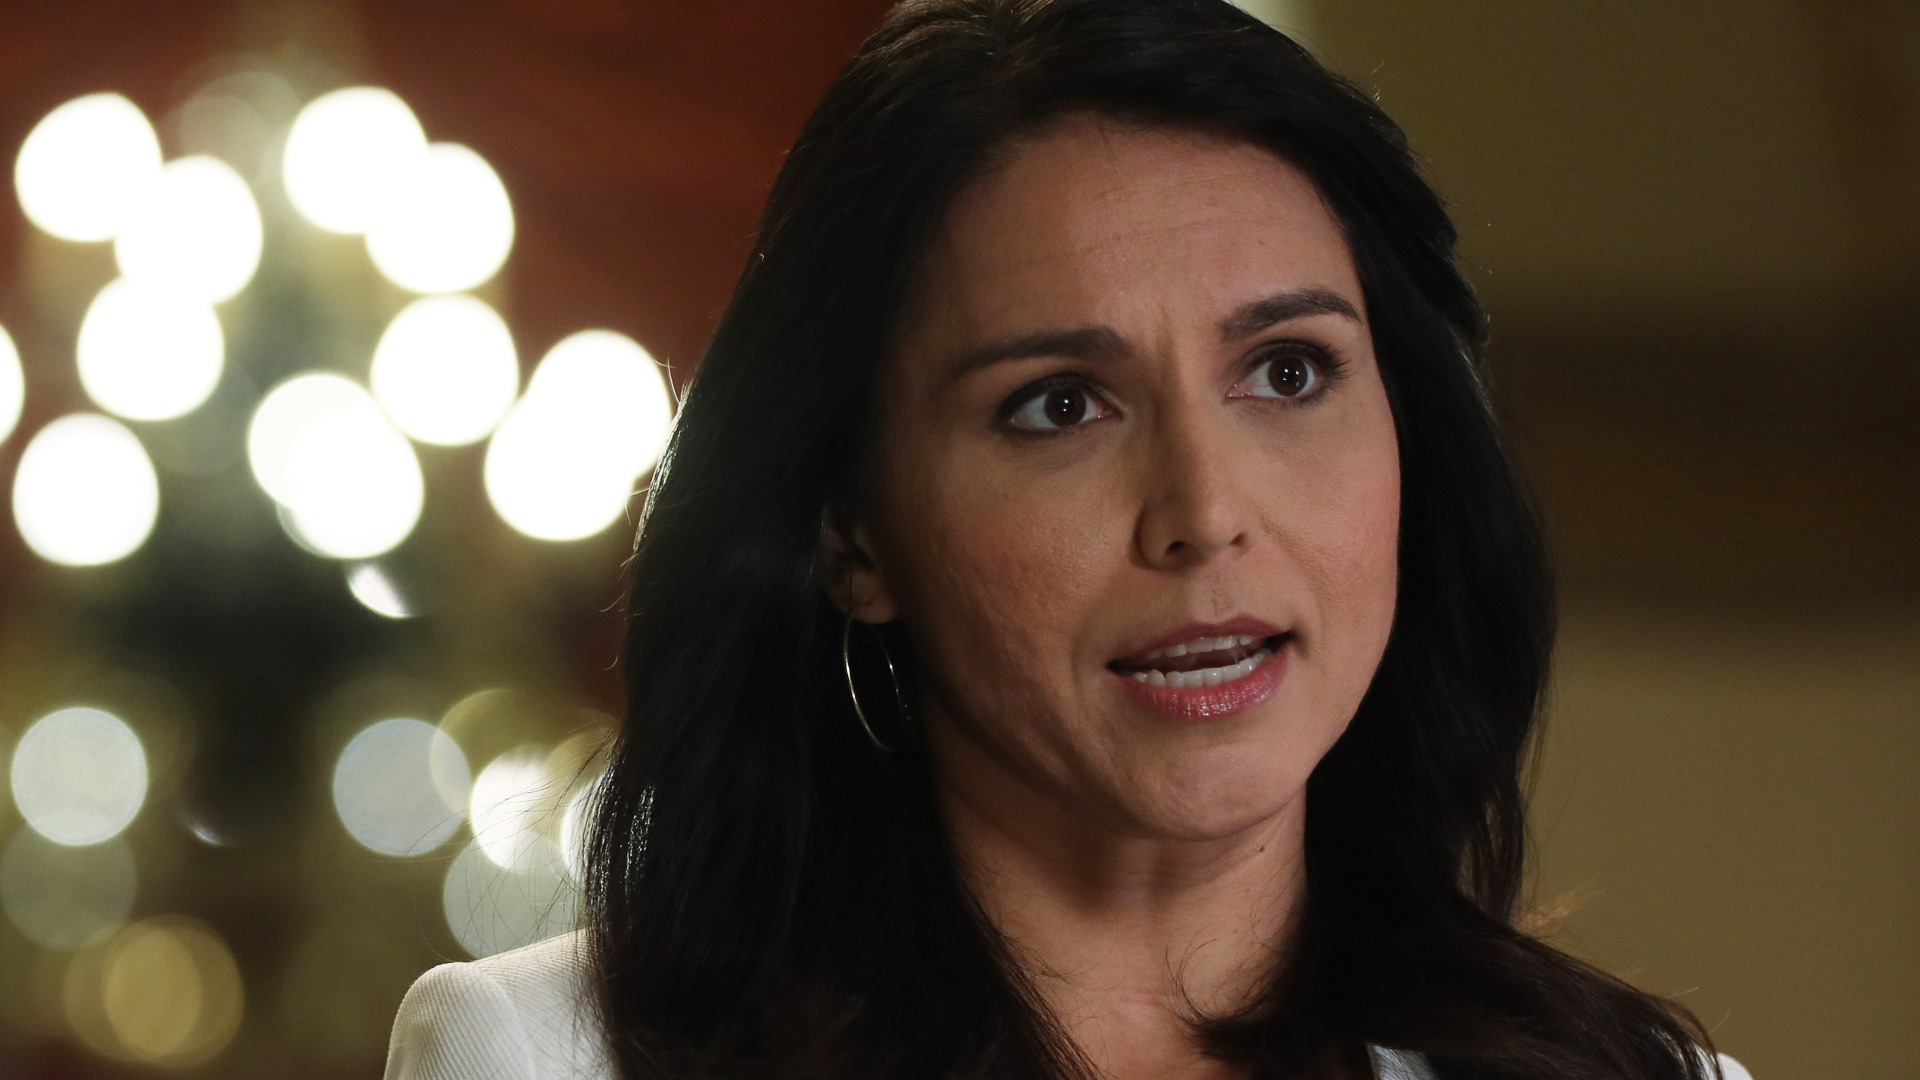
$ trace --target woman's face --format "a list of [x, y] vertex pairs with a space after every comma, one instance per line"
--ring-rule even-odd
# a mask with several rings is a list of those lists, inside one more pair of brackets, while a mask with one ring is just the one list
[[884, 383], [885, 415], [874, 499], [862, 519], [825, 541], [841, 604], [869, 623], [902, 618], [917, 649], [919, 709], [944, 788], [980, 809], [1038, 800], [1126, 836], [1199, 839], [1229, 836], [1286, 809], [1354, 713], [1384, 650], [1395, 606], [1399, 474], [1395, 430], [1374, 355], [1358, 278], [1340, 227], [1303, 174], [1265, 151], [1218, 137], [1075, 115], [1060, 123], [954, 202]]

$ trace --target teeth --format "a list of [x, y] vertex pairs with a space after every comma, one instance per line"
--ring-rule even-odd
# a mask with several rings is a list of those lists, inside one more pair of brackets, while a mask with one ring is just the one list
[[1205, 637], [1146, 654], [1142, 659], [1149, 660], [1167, 657], [1179, 657], [1194, 653], [1201, 653], [1251, 645], [1261, 640], [1260, 636], [1250, 635]]
[[1249, 675], [1273, 654], [1271, 649], [1262, 648], [1255, 653], [1232, 665], [1181, 672], [1139, 671], [1131, 673], [1134, 680], [1148, 685], [1179, 689], [1211, 687], [1236, 681]]

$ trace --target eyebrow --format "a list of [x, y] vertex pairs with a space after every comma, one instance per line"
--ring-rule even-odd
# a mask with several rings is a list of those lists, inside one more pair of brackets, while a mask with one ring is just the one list
[[1021, 335], [988, 344], [965, 354], [953, 367], [956, 378], [1003, 361], [1047, 356], [1089, 360], [1111, 359], [1126, 352], [1125, 342], [1115, 330], [1104, 326], [1091, 326], [1067, 330], [1044, 331]]
[[[1065, 330], [1049, 330], [1020, 335], [993, 342], [964, 354], [953, 366], [953, 378], [959, 378], [998, 362], [1039, 357], [1056, 357], [1087, 360], [1107, 360], [1124, 355], [1129, 350], [1121, 334], [1109, 327], [1097, 325]], [[1218, 324], [1222, 342], [1238, 341], [1279, 323], [1306, 316], [1333, 314], [1359, 322], [1363, 321], [1355, 305], [1337, 293], [1315, 286], [1273, 295], [1242, 306]]]
[[1250, 336], [1279, 323], [1313, 315], [1339, 315], [1358, 323], [1363, 321], [1356, 307], [1343, 296], [1326, 288], [1308, 287], [1271, 296], [1245, 305], [1220, 322], [1219, 329], [1222, 342], [1233, 342]]

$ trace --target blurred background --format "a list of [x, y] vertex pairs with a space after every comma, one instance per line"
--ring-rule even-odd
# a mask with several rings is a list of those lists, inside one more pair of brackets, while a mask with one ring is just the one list
[[[492, 953], [569, 926], [578, 799], [617, 711], [618, 569], [631, 540], [631, 503], [749, 245], [758, 207], [807, 110], [886, 5], [874, 1], [102, 0], [0, 6], [0, 156], [13, 163], [0, 232], [0, 788], [0, 1077], [377, 1077], [399, 996], [432, 963]], [[1905, 0], [1540, 4], [1517, 0], [1247, 0], [1381, 100], [1406, 128], [1456, 212], [1472, 274], [1492, 313], [1495, 391], [1550, 519], [1566, 591], [1562, 654], [1535, 786], [1538, 926], [1557, 943], [1691, 1007], [1760, 1080], [1920, 1078], [1920, 287], [1920, 4]]]

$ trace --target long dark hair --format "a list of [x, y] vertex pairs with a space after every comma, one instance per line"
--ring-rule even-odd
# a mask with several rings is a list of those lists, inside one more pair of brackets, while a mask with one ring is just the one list
[[1455, 230], [1396, 127], [1370, 100], [1286, 38], [1221, 0], [913, 0], [895, 7], [824, 96], [778, 177], [749, 262], [700, 365], [651, 488], [633, 559], [624, 664], [629, 710], [593, 828], [587, 896], [601, 1016], [627, 1078], [700, 1076], [1045, 1077], [1085, 1071], [957, 875], [924, 753], [877, 754], [852, 713], [839, 665], [841, 619], [815, 571], [824, 508], [860, 505], [882, 403], [875, 392], [923, 247], [955, 194], [1068, 110], [1093, 110], [1130, 122], [1216, 131], [1273, 151], [1309, 175], [1347, 231], [1397, 427], [1402, 474], [1398, 606], [1390, 643], [1358, 715], [1309, 780], [1306, 844], [1309, 896], [1292, 949], [1265, 993], [1239, 1016], [1195, 1019], [1209, 1050], [1259, 1076], [1367, 1076], [1369, 1044], [1425, 1052], [1443, 1078], [1684, 1079], [1702, 1074], [1692, 1019], [1514, 929], [1526, 841], [1521, 776], [1540, 705], [1554, 627], [1553, 592], [1537, 524], [1500, 439], [1481, 379], [1485, 315], [1454, 263]]

